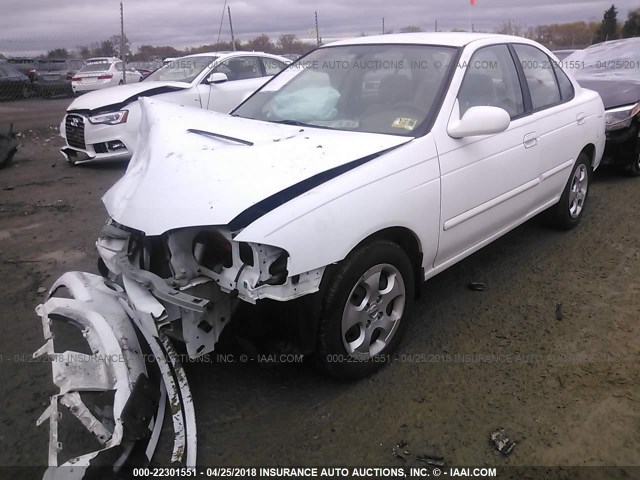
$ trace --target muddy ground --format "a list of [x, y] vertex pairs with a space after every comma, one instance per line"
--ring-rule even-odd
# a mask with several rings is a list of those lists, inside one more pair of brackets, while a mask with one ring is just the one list
[[[513, 465], [640, 465], [640, 262], [638, 244], [640, 237], [640, 179], [629, 179], [612, 170], [602, 170], [595, 176], [585, 217], [578, 228], [567, 233], [550, 230], [537, 218], [425, 284], [396, 361], [371, 378], [355, 383], [339, 383], [316, 371], [310, 363], [200, 363], [187, 366], [196, 406], [199, 441], [198, 463], [205, 465], [404, 465], [391, 452], [400, 441], [414, 454], [443, 456], [448, 465], [494, 466]], [[40, 127], [30, 132], [25, 121], [20, 150], [11, 166], [0, 171], [0, 327], [0, 382], [3, 394], [0, 398], [0, 465], [46, 465], [47, 426], [36, 429], [35, 422], [48, 403], [50, 373], [48, 365], [29, 362], [30, 354], [43, 344], [41, 327], [33, 309], [43, 298], [42, 290], [69, 269], [97, 272], [94, 241], [106, 217], [99, 197], [124, 173], [124, 164], [68, 167], [56, 149], [61, 145], [54, 129]], [[510, 457], [502, 457], [489, 442], [489, 433], [500, 425], [518, 442]], [[468, 282], [486, 282], [486, 291], [469, 291]], [[562, 319], [556, 319], [557, 304], [562, 304]], [[45, 117], [34, 114], [34, 122]]]

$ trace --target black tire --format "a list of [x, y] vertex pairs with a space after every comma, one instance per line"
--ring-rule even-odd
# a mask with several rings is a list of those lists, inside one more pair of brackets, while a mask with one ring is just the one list
[[[567, 230], [575, 227], [581, 220], [587, 200], [591, 182], [592, 172], [589, 156], [583, 151], [578, 157], [563, 191], [562, 195], [558, 203], [549, 209], [548, 213], [551, 224], [557, 228]], [[576, 189], [577, 185], [584, 186], [585, 190], [581, 200], [576, 200], [571, 191]], [[582, 180], [577, 179], [577, 172], [580, 172]], [[576, 211], [575, 206], [579, 206]]]
[[[316, 355], [319, 365], [326, 371], [337, 378], [352, 380], [362, 378], [376, 371], [391, 360], [391, 354], [397, 346], [406, 327], [415, 294], [414, 270], [410, 261], [403, 249], [396, 244], [386, 240], [376, 240], [354, 251], [342, 262], [338, 265], [330, 278], [322, 304], [319, 327]], [[380, 284], [383, 291], [389, 286], [388, 279], [394, 278], [394, 290], [397, 285], [399, 293], [404, 289], [404, 296], [400, 295], [392, 299], [396, 293], [389, 293], [385, 297], [379, 286], [376, 298], [374, 307], [358, 312], [359, 318], [368, 319], [365, 328], [356, 323], [347, 331], [343, 333], [343, 315], [359, 294], [359, 290], [366, 291], [362, 286], [362, 276], [380, 268]], [[361, 346], [370, 353], [349, 352], [345, 343], [357, 330], [359, 335], [365, 335]], [[395, 322], [386, 323], [387, 327], [393, 325], [387, 335], [383, 327], [375, 326], [383, 324], [382, 319], [386, 320], [390, 318], [389, 309], [394, 316], [399, 316]], [[370, 305], [367, 300], [374, 297], [365, 295], [360, 301], [360, 305]], [[372, 354], [367, 341], [367, 334], [370, 338], [370, 345], [381, 349]]]
[[626, 172], [629, 176], [636, 177], [640, 176], [640, 129], [639, 127], [638, 135], [636, 139], [634, 151], [633, 150], [631, 161], [627, 167]]

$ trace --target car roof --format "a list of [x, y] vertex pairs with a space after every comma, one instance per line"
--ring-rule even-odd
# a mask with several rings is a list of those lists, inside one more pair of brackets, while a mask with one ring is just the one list
[[112, 63], [115, 62], [120, 61], [120, 59], [113, 57], [94, 57], [87, 59], [86, 62], [103, 62], [108, 61]]
[[213, 56], [220, 57], [226, 56], [247, 55], [263, 55], [275, 57], [279, 57], [277, 55], [271, 54], [265, 52], [257, 51], [218, 51], [216, 52], [209, 52], [193, 54], [177, 58], [182, 58], [209, 57]]
[[493, 39], [497, 43], [512, 42], [531, 43], [525, 38], [506, 35], [486, 33], [448, 32], [421, 32], [419, 33], [405, 33], [381, 35], [361, 37], [337, 41], [329, 44], [326, 46], [353, 45], [380, 44], [419, 44], [445, 46], [462, 47], [476, 41]]
[[624, 47], [633, 45], [637, 48], [640, 48], [640, 37], [631, 37], [631, 38], [612, 40], [591, 45], [584, 50], [586, 51], [590, 51], [599, 49], [603, 48], [604, 49], [620, 47]]

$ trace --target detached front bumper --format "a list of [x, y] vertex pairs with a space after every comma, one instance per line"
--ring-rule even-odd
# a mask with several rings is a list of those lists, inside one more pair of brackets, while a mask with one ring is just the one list
[[[193, 402], [184, 371], [169, 339], [157, 328], [151, 315], [138, 309], [142, 306], [130, 301], [129, 295], [120, 285], [93, 274], [78, 272], [68, 272], [58, 279], [51, 288], [45, 302], [36, 309], [42, 321], [45, 344], [34, 354], [35, 358], [47, 357], [52, 366], [53, 381], [60, 391], [52, 396], [50, 405], [37, 421], [38, 426], [48, 420], [50, 427], [49, 456], [49, 469], [44, 478], [82, 478], [90, 466], [104, 463], [98, 458], [118, 459], [113, 464], [116, 471], [123, 467], [136, 447], [143, 441], [146, 460], [152, 459], [160, 435], [167, 398], [170, 404], [174, 433], [172, 462], [183, 462], [188, 466], [195, 466], [197, 439]], [[60, 456], [65, 447], [59, 440], [59, 423], [62, 418], [61, 409], [67, 408], [100, 443], [102, 448], [60, 462]], [[57, 351], [55, 334], [51, 328], [55, 321], [78, 328], [86, 341], [85, 351]], [[86, 392], [113, 392], [113, 403], [111, 413], [104, 414], [104, 410], [93, 408], [85, 402]], [[147, 371], [146, 364], [157, 364], [160, 381], [153, 386], [154, 375]], [[146, 359], [140, 344], [141, 340], [152, 357]], [[140, 302], [145, 296], [137, 291], [133, 294]]]

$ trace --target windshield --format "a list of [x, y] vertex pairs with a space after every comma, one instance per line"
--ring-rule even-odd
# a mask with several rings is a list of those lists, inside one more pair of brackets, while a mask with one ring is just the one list
[[80, 72], [86, 72], [105, 71], [109, 70], [111, 63], [107, 60], [95, 60], [93, 61], [89, 60], [80, 70]]
[[457, 50], [452, 47], [417, 45], [375, 45], [371, 44], [320, 48], [289, 66], [232, 113], [238, 116], [272, 122], [314, 126], [342, 130], [410, 136], [414, 136], [420, 125], [428, 118], [441, 91], [445, 86], [445, 78], [452, 67], [452, 60]]
[[634, 38], [623, 40], [611, 41], [595, 45], [584, 50], [577, 51], [565, 59], [562, 63], [576, 78], [597, 77], [626, 78], [640, 82], [640, 38]]
[[212, 65], [218, 57], [212, 56], [200, 56], [198, 57], [186, 57], [168, 61], [160, 68], [151, 74], [144, 80], [145, 82], [154, 81], [171, 81], [191, 83], [204, 69]]

